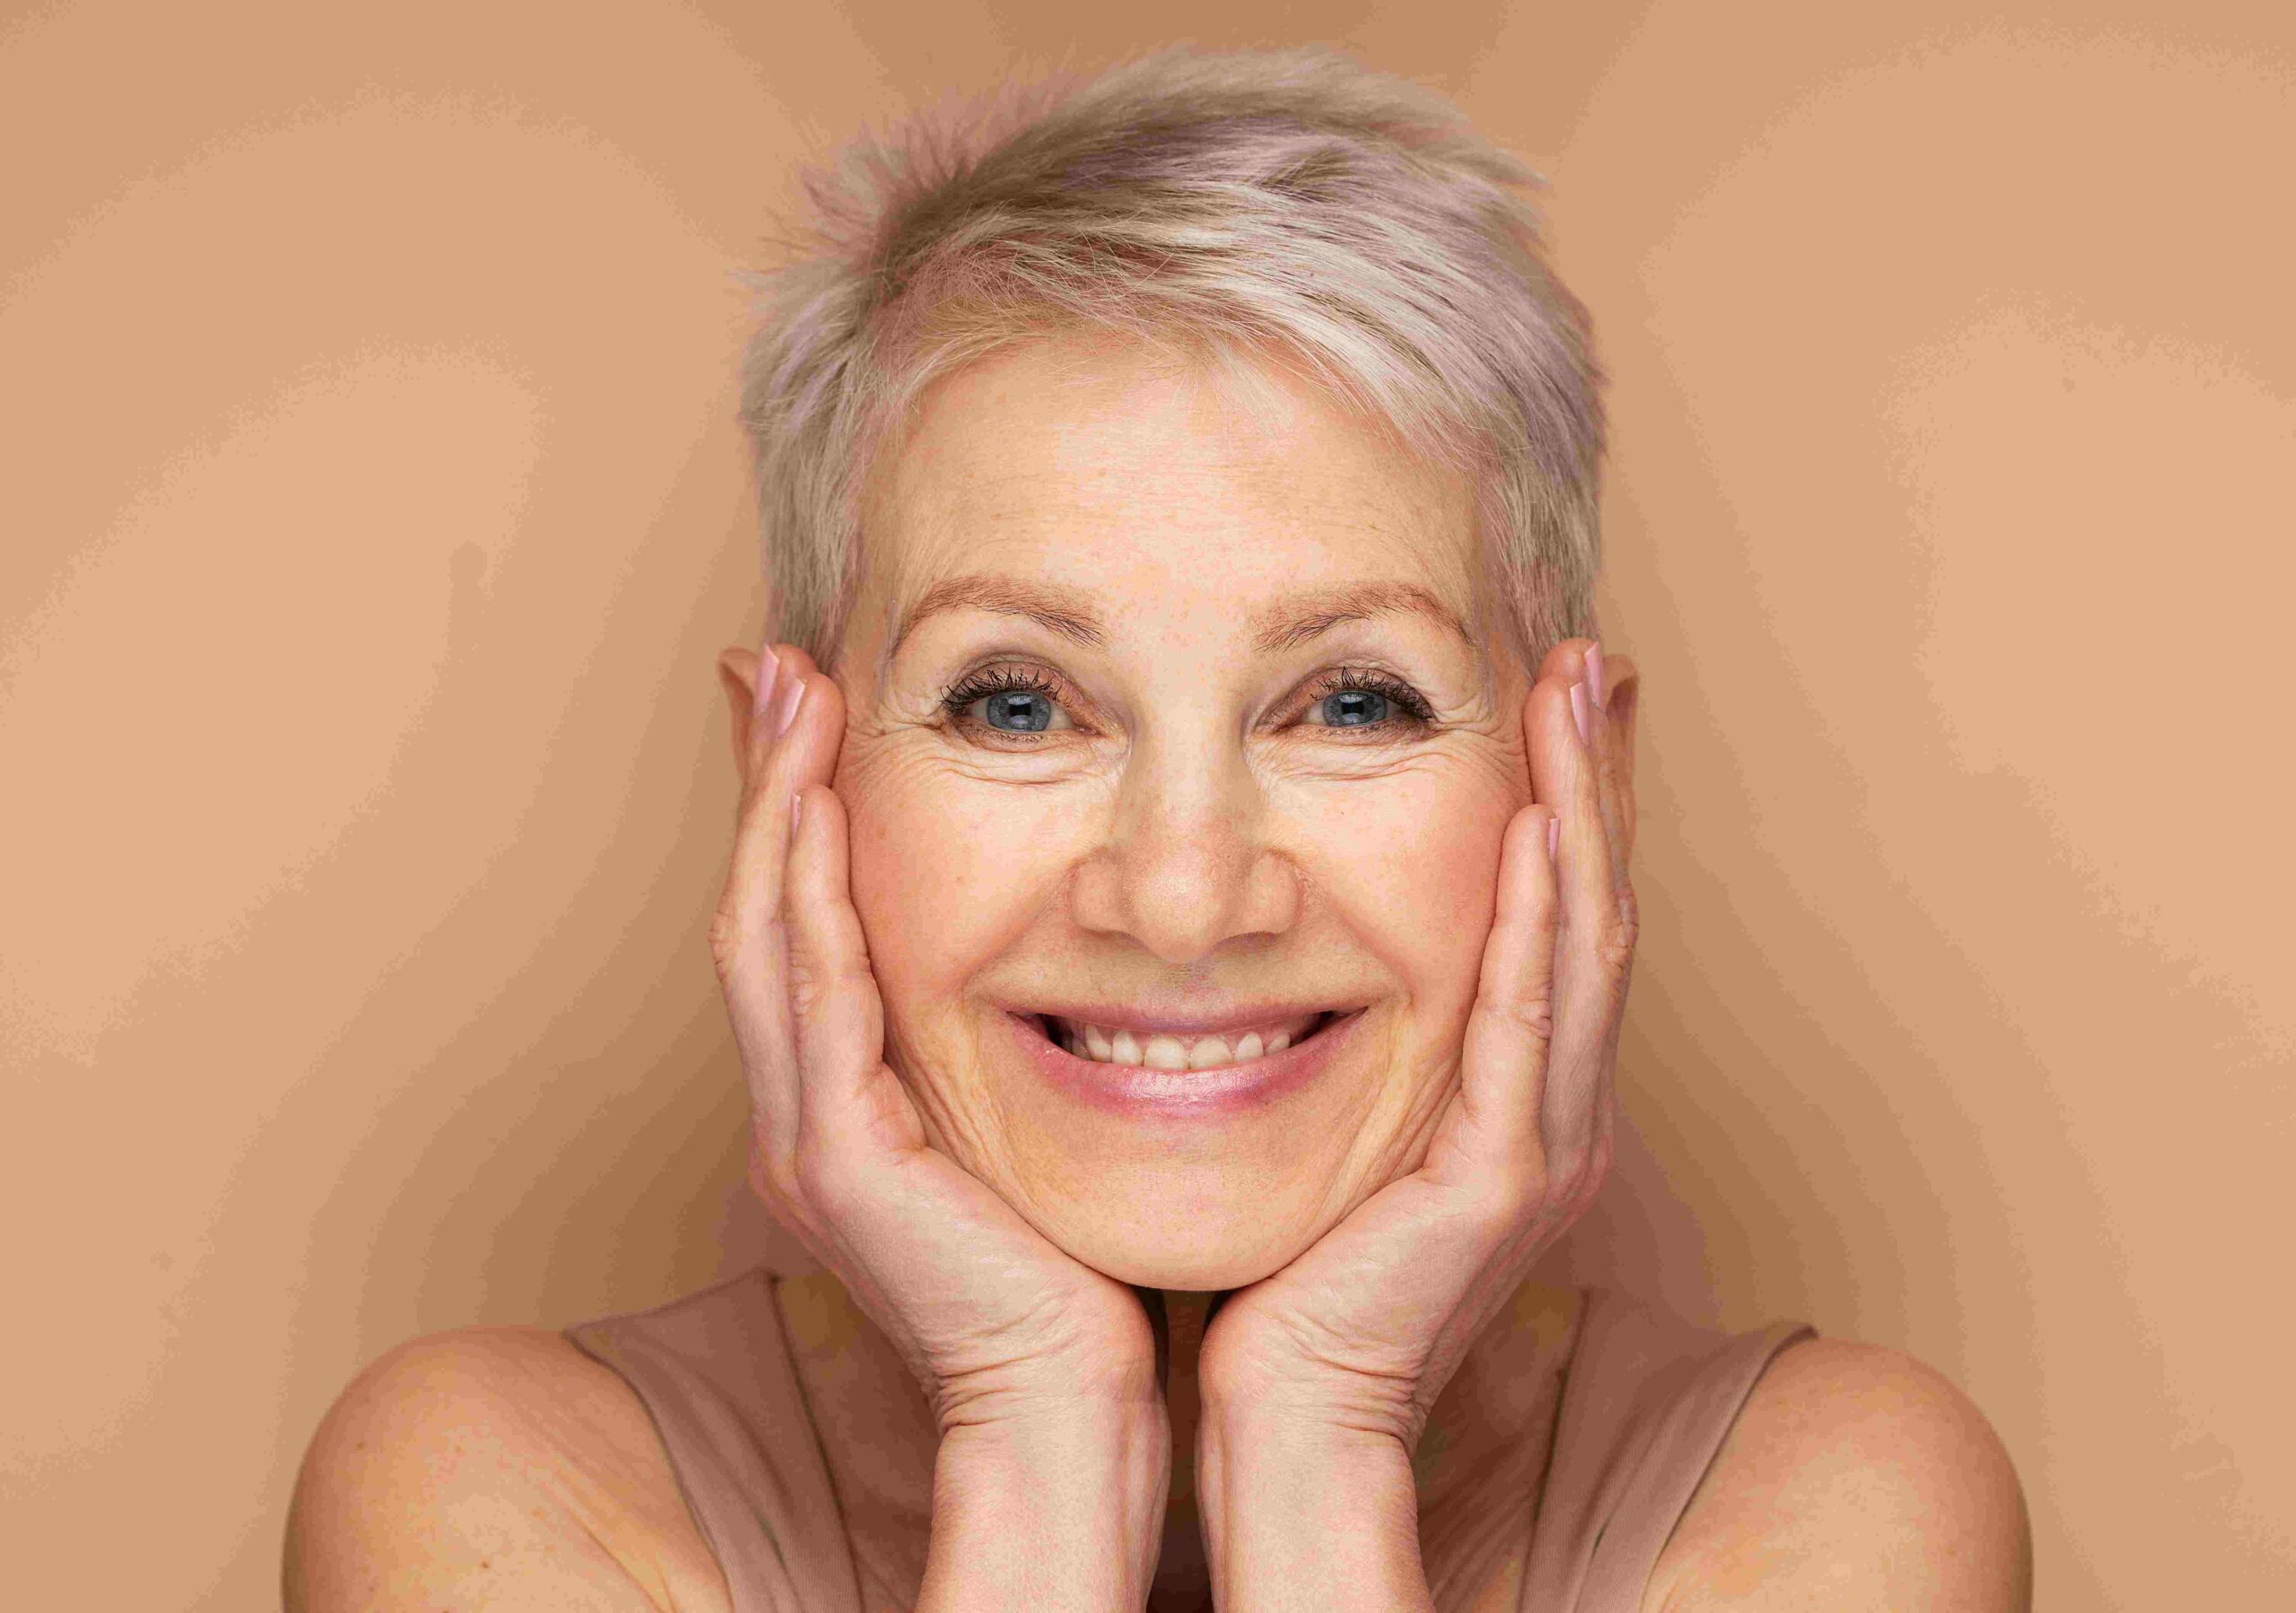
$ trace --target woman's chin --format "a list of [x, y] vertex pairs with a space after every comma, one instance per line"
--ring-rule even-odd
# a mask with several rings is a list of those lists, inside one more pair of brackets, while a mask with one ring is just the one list
[[1281, 1269], [1312, 1242], [1317, 1230], [1275, 1211], [1264, 1201], [1230, 1206], [1205, 1205], [1200, 1200], [1184, 1208], [1175, 1203], [1111, 1221], [1104, 1206], [1076, 1207], [1074, 1215], [1040, 1217], [1039, 1225], [1050, 1241], [1073, 1258], [1114, 1279], [1132, 1286], [1182, 1291], [1215, 1291], [1243, 1287]]

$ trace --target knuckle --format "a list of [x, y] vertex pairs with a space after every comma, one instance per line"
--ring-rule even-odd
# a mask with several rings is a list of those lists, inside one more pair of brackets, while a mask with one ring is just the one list
[[833, 990], [821, 971], [805, 959], [792, 957], [788, 980], [791, 1005], [800, 1016], [812, 1016], [833, 994]]
[[722, 909], [712, 917], [709, 928], [709, 945], [713, 965], [721, 988], [729, 997], [747, 986], [759, 972], [770, 968], [771, 960], [786, 955], [786, 933], [778, 919], [761, 919]]
[[722, 980], [733, 971], [742, 950], [744, 928], [738, 914], [722, 907], [711, 918], [709, 927], [709, 944], [713, 961]]
[[1622, 909], [1606, 923], [1601, 925], [1595, 938], [1596, 955], [1605, 971], [1614, 976], [1623, 976], [1631, 963], [1635, 948], [1639, 924]]
[[826, 1006], [843, 1000], [865, 999], [874, 982], [865, 970], [834, 965], [796, 948], [789, 959], [788, 986], [792, 1006], [800, 1016], [813, 1016]]
[[1523, 1033], [1544, 1043], [1552, 1036], [1554, 1016], [1552, 998], [1547, 990], [1530, 993], [1504, 993], [1484, 998], [1480, 1006], [1481, 1011], [1496, 1018], [1507, 1029]]

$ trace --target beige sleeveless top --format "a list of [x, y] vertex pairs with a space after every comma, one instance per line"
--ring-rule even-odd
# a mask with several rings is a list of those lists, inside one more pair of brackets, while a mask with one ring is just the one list
[[[627, 1380], [650, 1413], [699, 1530], [724, 1570], [736, 1613], [859, 1613], [860, 1597], [844, 1524], [785, 1332], [770, 1271], [761, 1269], [649, 1311], [578, 1324], [565, 1336]], [[1776, 1353], [1815, 1330], [1790, 1321], [1734, 1335], [1696, 1327], [1607, 1290], [1586, 1289], [1578, 1338], [1568, 1366], [1519, 1601], [1524, 1613], [1637, 1613], [1656, 1561], [1760, 1374]]]

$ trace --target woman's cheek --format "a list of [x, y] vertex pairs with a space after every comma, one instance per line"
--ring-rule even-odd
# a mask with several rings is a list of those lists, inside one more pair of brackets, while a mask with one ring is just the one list
[[891, 1012], [913, 1023], [937, 1009], [958, 1009], [965, 984], [1001, 955], [1059, 884], [1059, 825], [1075, 815], [1060, 814], [1057, 790], [1024, 790], [919, 766], [870, 768], [848, 796], [853, 897], [869, 947], [872, 965]]
[[1316, 849], [1315, 877], [1359, 939], [1403, 979], [1413, 1001], [1445, 1016], [1463, 1015], [1472, 1003], [1493, 905], [1505, 827], [1518, 804], [1471, 772], [1431, 770], [1364, 783], [1326, 802], [1309, 838]]

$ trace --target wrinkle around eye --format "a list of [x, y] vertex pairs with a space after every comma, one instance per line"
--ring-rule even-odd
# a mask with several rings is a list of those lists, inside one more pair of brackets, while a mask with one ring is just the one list
[[1268, 763], [1271, 775], [1288, 781], [1365, 782], [1427, 774], [1440, 776], [1455, 774], [1464, 766], [1474, 765], [1467, 755], [1457, 751], [1439, 752], [1429, 746], [1345, 742], [1320, 748], [1318, 754], [1292, 754]]
[[847, 765], [840, 772], [858, 787], [906, 786], [917, 780], [958, 780], [986, 784], [1034, 788], [1072, 784], [1102, 776], [1086, 745], [1069, 743], [1048, 746], [975, 745], [935, 721], [904, 719], [880, 725], [866, 737], [848, 733]]
[[1441, 728], [1414, 739], [1407, 736], [1391, 742], [1363, 741], [1308, 744], [1288, 750], [1267, 764], [1274, 774], [1291, 780], [1339, 783], [1373, 781], [1425, 774], [1455, 777], [1463, 772], [1474, 773], [1503, 789], [1527, 788], [1527, 760], [1521, 743], [1482, 728]]

